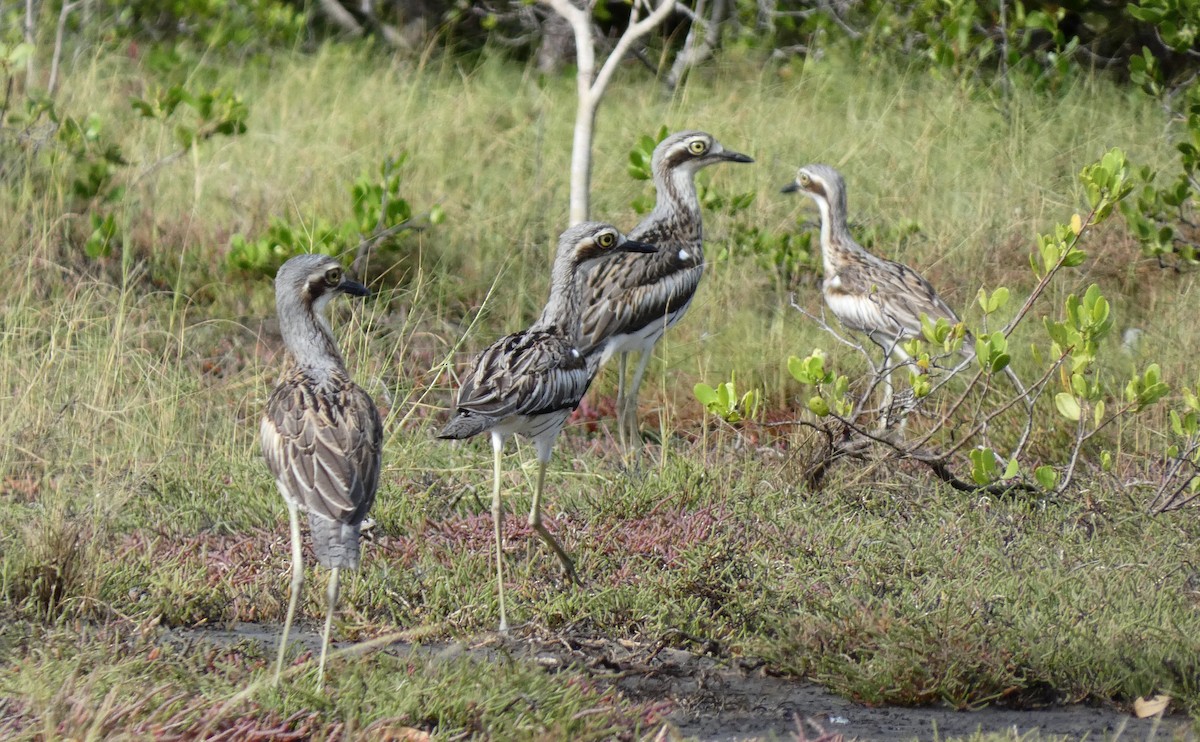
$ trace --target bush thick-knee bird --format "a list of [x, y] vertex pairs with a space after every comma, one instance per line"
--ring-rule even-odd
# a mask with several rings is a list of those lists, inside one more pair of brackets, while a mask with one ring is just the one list
[[[657, 193], [656, 207], [630, 232], [629, 239], [656, 245], [659, 250], [652, 256], [625, 255], [593, 268], [586, 277], [582, 323], [582, 349], [594, 371], [615, 355], [619, 356], [617, 418], [619, 440], [627, 447], [639, 443], [637, 398], [641, 382], [655, 344], [686, 313], [702, 277], [704, 268], [702, 216], [694, 180], [700, 169], [721, 162], [752, 163], [752, 157], [726, 149], [712, 135], [698, 131], [683, 131], [667, 137], [655, 148], [652, 159], [652, 172]], [[639, 352], [638, 364], [627, 384], [625, 363], [630, 352]]]
[[[855, 241], [849, 230], [845, 181], [837, 170], [827, 165], [813, 164], [799, 168], [795, 180], [782, 188], [785, 193], [802, 192], [816, 202], [820, 215], [820, 241], [824, 272], [822, 290], [825, 303], [842, 324], [851, 330], [863, 333], [884, 350], [886, 367], [890, 357], [905, 363], [910, 359], [900, 346], [903, 341], [922, 336], [921, 315], [933, 322], [943, 318], [953, 324], [959, 323], [958, 316], [925, 278], [906, 265], [873, 255]], [[882, 406], [885, 426], [891, 402], [892, 389], [889, 369], [883, 374], [884, 398]], [[1006, 366], [1005, 371], [1021, 396], [1028, 400], [1024, 387], [1012, 369]], [[974, 340], [968, 332], [962, 350], [969, 356], [974, 355]]]
[[331, 570], [317, 682], [323, 682], [332, 618], [337, 604], [340, 570], [358, 568], [360, 527], [374, 500], [379, 480], [383, 431], [379, 412], [371, 397], [350, 378], [324, 312], [330, 301], [340, 294], [366, 296], [367, 288], [346, 276], [340, 264], [326, 255], [310, 254], [291, 258], [279, 269], [275, 281], [277, 312], [287, 354], [287, 371], [269, 399], [260, 429], [264, 457], [288, 508], [291, 538], [292, 574], [289, 602], [273, 680], [278, 683], [285, 656], [287, 641], [304, 578], [299, 512], [307, 512], [314, 549], [319, 563]]
[[492, 513], [494, 521], [500, 626], [501, 632], [508, 629], [503, 583], [502, 503], [500, 482], [502, 452], [507, 439], [516, 433], [533, 441], [539, 465], [529, 524], [558, 557], [569, 580], [577, 581], [573, 561], [540, 520], [545, 473], [555, 440], [572, 411], [578, 406], [594, 374], [580, 348], [581, 271], [591, 265], [629, 253], [654, 253], [654, 246], [625, 238], [614, 226], [590, 221], [564, 231], [559, 238], [548, 300], [540, 317], [529, 329], [503, 337], [479, 354], [462, 380], [453, 414], [438, 437], [445, 439], [461, 439], [487, 432], [491, 438], [494, 459]]

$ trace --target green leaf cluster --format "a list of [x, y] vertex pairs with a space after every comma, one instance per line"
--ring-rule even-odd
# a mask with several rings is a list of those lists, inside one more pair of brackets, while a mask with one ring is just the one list
[[[1160, 40], [1174, 51], [1185, 52], [1195, 44], [1200, 28], [1200, 3], [1196, 0], [1141, 0], [1137, 3], [1130, 3], [1126, 11], [1133, 17], [1143, 22], [1154, 26]], [[1143, 46], [1143, 53], [1149, 52]]]
[[1157, 402], [1169, 393], [1169, 386], [1161, 380], [1161, 371], [1158, 365], [1151, 363], [1140, 376], [1135, 373], [1126, 385], [1124, 392], [1125, 400], [1135, 412]]
[[245, 132], [249, 109], [239, 95], [218, 88], [194, 94], [179, 84], [159, 91], [148, 99], [132, 98], [130, 102], [133, 109], [144, 118], [165, 122], [173, 117], [181, 106], [191, 111], [193, 120], [175, 121], [174, 134], [179, 146], [186, 149], [217, 136], [236, 136]]
[[849, 379], [844, 375], [836, 375], [825, 367], [827, 356], [823, 350], [815, 349], [804, 359], [794, 356], [788, 357], [787, 366], [790, 375], [803, 385], [815, 387], [815, 394], [808, 399], [806, 406], [811, 412], [819, 417], [826, 417], [834, 412], [843, 417], [852, 414], [854, 405], [848, 394], [849, 390]]
[[1052, 342], [1051, 351], [1055, 358], [1068, 354], [1071, 358], [1071, 370], [1078, 373], [1086, 370], [1095, 360], [1099, 341], [1111, 331], [1113, 319], [1108, 301], [1100, 292], [1098, 285], [1092, 283], [1081, 298], [1072, 293], [1065, 301], [1065, 317], [1061, 322], [1044, 318], [1044, 326]]
[[[272, 276], [285, 261], [297, 254], [315, 252], [337, 257], [368, 241], [374, 251], [384, 253], [398, 249], [416, 228], [412, 206], [402, 195], [402, 169], [407, 159], [406, 152], [382, 161], [375, 175], [365, 175], [357, 179], [348, 190], [353, 217], [339, 223], [318, 217], [296, 225], [281, 219], [273, 219], [264, 234], [252, 240], [238, 233], [232, 237], [226, 261], [229, 269], [252, 276]], [[428, 223], [435, 226], [444, 222], [445, 214], [440, 207], [435, 206], [428, 213]]]
[[628, 156], [629, 162], [627, 172], [633, 179], [646, 181], [653, 179], [652, 163], [653, 159], [653, 152], [657, 145], [667, 138], [669, 131], [667, 125], [662, 125], [654, 136], [645, 134], [639, 137]]
[[761, 393], [757, 390], [749, 391], [739, 397], [735, 385], [735, 377], [729, 381], [718, 384], [715, 388], [704, 383], [697, 383], [693, 390], [695, 397], [705, 408], [710, 413], [729, 423], [736, 423], [756, 416], [761, 404]]
[[1125, 198], [1135, 186], [1129, 177], [1129, 164], [1125, 155], [1119, 148], [1113, 148], [1104, 155], [1100, 161], [1084, 168], [1080, 174], [1080, 180], [1084, 187], [1088, 202], [1093, 211], [1093, 222], [1099, 223], [1108, 217], [1118, 202]]
[[1002, 470], [1001, 466], [1002, 460], [991, 447], [981, 446], [970, 451], [967, 456], [971, 462], [971, 477], [974, 482], [982, 486], [991, 484], [997, 481], [1014, 479], [1019, 473], [1019, 463], [1015, 458], [1008, 461]]

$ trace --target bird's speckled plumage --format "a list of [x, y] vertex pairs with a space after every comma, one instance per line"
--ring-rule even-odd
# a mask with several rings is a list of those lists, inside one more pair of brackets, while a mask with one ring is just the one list
[[292, 578], [288, 609], [278, 651], [274, 679], [278, 683], [285, 657], [287, 640], [304, 578], [298, 512], [308, 513], [314, 550], [320, 564], [331, 569], [327, 611], [318, 671], [318, 682], [322, 683], [332, 620], [337, 601], [340, 570], [358, 568], [360, 527], [374, 500], [379, 480], [383, 431], [379, 413], [371, 397], [350, 379], [323, 311], [336, 294], [366, 295], [366, 287], [347, 278], [338, 262], [324, 255], [302, 255], [289, 259], [278, 271], [275, 282], [277, 311], [287, 355], [287, 371], [268, 401], [260, 428], [260, 439], [267, 464], [288, 507], [292, 552]]
[[[591, 263], [602, 260], [610, 263], [624, 255], [653, 251], [648, 245], [625, 239], [614, 227], [596, 222], [587, 222], [567, 230], [560, 238], [553, 273], [551, 295], [540, 319], [527, 330], [506, 336], [481, 352], [462, 381], [453, 417], [439, 436], [443, 438], [464, 438], [501, 426], [526, 435], [536, 424], [521, 419], [563, 413], [562, 422], [578, 404], [587, 390], [591, 377], [579, 346], [581, 300], [580, 271]], [[598, 249], [594, 239], [605, 232], [615, 236], [612, 247]]]
[[612, 226], [590, 221], [569, 229], [560, 236], [552, 275], [550, 296], [541, 316], [529, 329], [502, 338], [478, 355], [469, 371], [462, 378], [455, 410], [439, 437], [449, 439], [467, 438], [487, 431], [491, 435], [494, 460], [492, 511], [495, 539], [500, 631], [508, 630], [504, 598], [502, 521], [503, 513], [500, 488], [502, 451], [507, 439], [515, 433], [532, 439], [540, 466], [528, 523], [557, 555], [568, 578], [577, 582], [573, 562], [542, 522], [540, 509], [546, 468], [555, 441], [568, 416], [586, 393], [592, 374], [580, 349], [581, 273], [588, 265], [632, 252], [653, 253], [654, 246], [626, 239]]
[[[281, 268], [276, 279], [277, 308], [288, 356], [288, 370], [268, 401], [260, 432], [264, 456], [282, 496], [308, 514], [318, 560], [326, 567], [357, 568], [359, 528], [373, 502], [378, 484], [381, 459], [382, 425], [377, 408], [367, 393], [350, 379], [321, 309], [335, 293], [358, 285], [343, 278], [339, 264], [324, 255], [307, 255], [292, 259]], [[338, 285], [327, 285], [326, 270], [337, 270]]]
[[473, 436], [508, 418], [545, 415], [574, 408], [587, 390], [590, 379], [583, 357], [571, 340], [556, 332], [526, 330], [508, 336], [489, 347], [478, 356], [470, 372], [462, 378], [455, 415], [440, 436], [444, 438], [461, 438]]
[[264, 456], [283, 496], [309, 515], [314, 548], [319, 562], [326, 567], [357, 568], [359, 556], [359, 529], [374, 501], [379, 476], [382, 426], [377, 409], [368, 395], [343, 372], [334, 371], [321, 380], [300, 365], [293, 365], [270, 397], [261, 430]]
[[[678, 322], [687, 310], [704, 273], [702, 216], [694, 180], [697, 171], [717, 162], [754, 162], [749, 156], [725, 149], [715, 138], [705, 132], [685, 131], [667, 137], [655, 147], [651, 166], [657, 193], [656, 206], [631, 233], [631, 238], [657, 245], [660, 250], [653, 256], [623, 256], [591, 270], [586, 279], [581, 348], [593, 374], [614, 355], [619, 355], [617, 411], [618, 437], [624, 447], [638, 445], [637, 394], [653, 348], [668, 328]], [[627, 387], [625, 377], [627, 354], [635, 352], [641, 355]]]
[[669, 136], [656, 146], [651, 165], [658, 198], [655, 207], [630, 233], [629, 238], [656, 245], [659, 249], [653, 256], [623, 255], [591, 270], [586, 279], [582, 327], [582, 350], [596, 368], [617, 352], [649, 351], [666, 330], [680, 319], [690, 303], [702, 277], [704, 265], [702, 217], [693, 177], [701, 168], [720, 162], [754, 162], [748, 156], [725, 149], [713, 136], [700, 131], [684, 131]]
[[[821, 245], [824, 273], [822, 291], [826, 304], [842, 324], [852, 330], [864, 333], [889, 355], [907, 363], [909, 357], [900, 346], [901, 341], [922, 336], [921, 315], [934, 322], [942, 318], [956, 325], [960, 319], [925, 278], [906, 265], [872, 255], [854, 240], [848, 228], [845, 183], [840, 173], [828, 165], [813, 164], [800, 168], [794, 181], [783, 188], [784, 192], [804, 192], [818, 205], [821, 217]], [[884, 373], [883, 425], [887, 427], [891, 401], [890, 367]], [[1009, 365], [1004, 370], [1028, 408], [1033, 404], [1019, 378]], [[969, 357], [974, 355], [974, 338], [967, 332], [962, 351]], [[1027, 427], [1019, 447], [1023, 446], [1031, 428]]]
[[821, 244], [824, 272], [822, 289], [825, 300], [833, 314], [849, 329], [863, 333], [890, 352], [898, 341], [921, 336], [921, 314], [933, 321], [943, 318], [954, 324], [960, 320], [927, 280], [908, 266], [873, 255], [855, 241], [848, 228], [845, 183], [840, 173], [831, 166], [816, 164], [800, 168], [794, 183], [786, 187], [786, 191], [802, 191], [816, 202], [821, 213]]

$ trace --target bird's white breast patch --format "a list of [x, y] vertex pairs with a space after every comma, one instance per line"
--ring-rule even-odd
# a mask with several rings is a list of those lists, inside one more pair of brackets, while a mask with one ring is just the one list
[[895, 332], [896, 326], [894, 322], [885, 317], [878, 304], [866, 296], [856, 296], [838, 292], [825, 292], [825, 301], [832, 312], [843, 324], [851, 329], [864, 332]]

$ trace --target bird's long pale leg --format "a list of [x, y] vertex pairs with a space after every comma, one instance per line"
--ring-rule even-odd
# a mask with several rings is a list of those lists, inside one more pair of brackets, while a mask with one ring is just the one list
[[[898, 337], [893, 343], [889, 353], [885, 358], [885, 364], [888, 364], [887, 373], [887, 380], [885, 388], [885, 400], [883, 421], [885, 430], [890, 423], [892, 407], [892, 393], [891, 374], [896, 368], [906, 365], [911, 361], [911, 357], [898, 345]], [[907, 410], [901, 410], [899, 424], [900, 430], [903, 431], [907, 420]], [[895, 364], [890, 363], [895, 358]]]
[[289, 600], [283, 631], [280, 641], [273, 683], [277, 684], [281, 674], [286, 653], [287, 642], [298, 601], [303, 585], [303, 558], [301, 546], [301, 534], [297, 505], [288, 500], [287, 504], [289, 517], [291, 539], [292, 573]]
[[621, 450], [627, 450], [627, 446], [625, 426], [625, 382], [628, 353], [623, 352], [618, 354], [618, 386], [616, 404], [616, 414], [617, 420], [618, 440]]
[[638, 396], [642, 380], [652, 355], [648, 348], [641, 352], [637, 367], [631, 380], [628, 395], [626, 411], [629, 439], [631, 447], [640, 449], [642, 441], [639, 428], [638, 411]]
[[324, 672], [330, 638], [332, 621], [339, 595], [339, 568], [333, 566], [331, 573], [327, 594], [328, 602], [327, 613], [322, 640], [322, 646], [318, 669], [318, 687], [323, 686]]
[[544, 542], [552, 549], [559, 559], [565, 574], [569, 581], [575, 584], [580, 584], [573, 561], [562, 547], [545, 526], [541, 518], [541, 504], [544, 487], [544, 479], [554, 441], [552, 437], [549, 441], [536, 440], [535, 445], [538, 452], [538, 475], [528, 523], [539, 535]]
[[496, 564], [500, 620], [499, 631], [508, 632], [504, 595], [503, 562], [503, 542], [502, 529], [503, 511], [501, 499], [501, 466], [504, 437], [493, 430], [491, 435], [494, 452], [494, 480], [492, 506], [492, 514], [494, 525], [496, 552]]
[[[893, 399], [893, 387], [891, 377], [891, 370], [888, 366], [884, 371], [882, 382], [883, 388], [883, 398], [881, 404], [881, 415], [880, 426], [882, 430], [886, 430], [890, 424], [889, 415]], [[885, 365], [889, 361], [885, 356]]]

